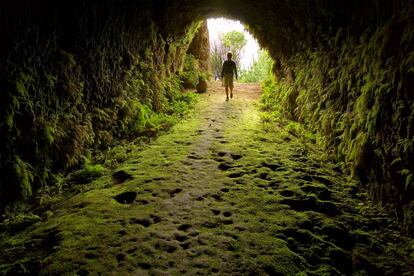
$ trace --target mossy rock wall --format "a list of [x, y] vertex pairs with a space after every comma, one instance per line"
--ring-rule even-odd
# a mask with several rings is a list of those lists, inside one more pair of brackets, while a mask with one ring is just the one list
[[194, 37], [194, 38], [189, 47], [188, 53], [193, 55], [199, 62], [200, 69], [206, 75], [210, 73], [210, 67], [211, 69], [210, 60], [210, 46], [208, 26], [206, 20], [204, 20], [201, 25]]
[[[361, 184], [367, 187], [372, 198], [391, 208], [409, 231], [414, 225], [414, 100], [414, 3], [406, 1], [386, 1], [374, 2], [366, 1], [347, 9], [344, 18], [338, 12], [326, 11], [328, 16], [321, 21], [322, 25], [315, 24], [318, 20], [317, 12], [300, 30], [307, 30], [308, 35], [304, 35], [301, 42], [290, 48], [295, 51], [290, 53], [279, 44], [281, 48], [269, 47], [276, 61], [274, 69], [276, 79], [273, 90], [277, 109], [290, 118], [305, 123], [309, 128], [322, 135], [324, 144], [328, 152], [344, 161], [344, 166], [352, 176], [358, 178]], [[326, 18], [333, 18], [330, 23]]]
[[247, 1], [227, 0], [206, 1], [200, 0], [185, 4], [173, 2], [168, 7], [167, 17], [181, 11], [181, 20], [174, 25], [184, 25], [203, 15], [225, 16], [243, 21], [264, 47], [268, 49], [275, 61], [274, 71], [276, 78], [273, 91], [274, 107], [290, 118], [302, 122], [321, 136], [328, 152], [344, 161], [344, 168], [363, 185], [367, 186], [373, 199], [390, 207], [409, 230], [414, 223], [414, 142], [413, 133], [414, 103], [413, 99], [414, 65], [414, 2], [407, 0], [363, 0], [334, 1], [312, 0]]
[[179, 94], [179, 82], [176, 73], [182, 69], [185, 54], [199, 24], [195, 22], [187, 26], [178, 35], [167, 35], [160, 30], [160, 7], [155, 1], [139, 1], [139, 5], [126, 1], [17, 1], [0, 4], [0, 35], [3, 41], [0, 56], [0, 183], [0, 206], [19, 198], [29, 198], [38, 187], [52, 184], [50, 176], [52, 172], [77, 165], [90, 148], [107, 147], [114, 139], [134, 135], [134, 125], [147, 107], [158, 112], [163, 112], [164, 104]]
[[0, 96], [0, 166], [1, 198], [15, 198], [17, 194], [30, 195], [31, 182], [35, 187], [47, 182], [48, 173], [55, 168], [76, 165], [87, 147], [103, 145], [113, 138], [128, 134], [137, 102], [150, 105], [154, 110], [162, 110], [164, 102], [173, 97], [175, 73], [182, 68], [184, 56], [199, 21], [208, 16], [223, 16], [243, 20], [275, 60], [274, 70], [277, 81], [274, 87], [275, 108], [294, 119], [304, 123], [316, 132], [323, 135], [326, 147], [333, 155], [343, 159], [346, 168], [365, 185], [369, 187], [372, 197], [381, 202], [393, 205], [400, 219], [408, 225], [413, 225], [413, 197], [414, 193], [413, 170], [413, 87], [414, 3], [409, 0], [340, 0], [336, 1], [314, 0], [274, 0], [253, 1], [249, 0], [145, 1], [120, 0], [88, 1], [19, 1], [1, 4], [0, 24], [3, 50], [0, 54], [1, 63]]

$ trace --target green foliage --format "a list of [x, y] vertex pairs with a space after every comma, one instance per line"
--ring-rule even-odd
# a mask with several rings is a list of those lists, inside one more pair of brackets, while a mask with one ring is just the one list
[[241, 77], [240, 78], [240, 82], [251, 83], [257, 82], [262, 83], [270, 79], [271, 79], [272, 73], [273, 61], [269, 54], [266, 50], [260, 50], [258, 60], [254, 62], [254, 63], [251, 68], [240, 73]]
[[23, 161], [19, 156], [15, 156], [15, 159], [13, 165], [13, 169], [14, 169], [13, 173], [17, 176], [16, 183], [20, 186], [19, 188], [21, 195], [24, 199], [28, 199], [32, 194], [33, 193], [32, 184], [34, 178], [33, 173], [33, 169], [28, 163]]
[[[300, 51], [293, 55], [277, 57], [274, 53], [276, 80], [265, 82], [262, 103], [263, 107], [272, 111], [277, 117], [281, 114], [306, 125], [310, 130], [323, 136], [322, 142], [327, 152], [334, 156], [343, 160], [346, 167], [355, 178], [368, 187], [371, 197], [380, 202], [396, 206], [402, 211], [414, 198], [413, 171], [414, 141], [412, 128], [414, 124], [411, 69], [414, 63], [414, 50], [412, 46], [414, 37], [413, 22], [406, 10], [400, 17], [384, 18], [373, 28], [362, 29], [360, 35], [343, 35], [348, 32], [340, 29], [320, 37], [309, 48], [304, 41]], [[405, 221], [403, 212], [398, 216]], [[407, 215], [412, 213], [408, 208]]]
[[222, 38], [222, 43], [226, 52], [232, 52], [233, 56], [233, 60], [237, 63], [235, 64], [240, 64], [241, 54], [242, 49], [243, 49], [247, 42], [247, 40], [243, 32], [235, 31], [232, 31], [225, 33]]
[[178, 97], [173, 101], [171, 101], [165, 110], [166, 114], [173, 114], [181, 116], [187, 114], [195, 104], [198, 100], [198, 95], [194, 93], [189, 92], [183, 94]]
[[210, 54], [210, 58], [212, 67], [213, 75], [219, 77], [222, 71], [222, 67], [224, 60], [224, 56], [225, 54], [223, 49], [221, 46], [221, 44], [215, 43], [214, 44], [211, 49]]
[[[181, 100], [182, 88], [177, 76], [183, 65], [186, 52], [201, 22], [195, 22], [186, 26], [179, 35], [161, 35], [159, 27], [149, 13], [142, 12], [150, 8], [144, 3], [137, 8], [118, 3], [112, 10], [111, 3], [107, 2], [104, 9], [135, 14], [134, 18], [139, 18], [139, 24], [130, 24], [128, 17], [119, 16], [118, 12], [109, 12], [104, 17], [100, 8], [91, 16], [87, 9], [79, 11], [77, 4], [69, 4], [65, 13], [81, 28], [75, 28], [69, 32], [62, 32], [66, 27], [48, 21], [50, 28], [46, 30], [38, 24], [19, 23], [15, 15], [6, 18], [14, 38], [3, 36], [10, 41], [19, 41], [1, 53], [0, 59], [4, 66], [0, 66], [1, 79], [0, 114], [0, 208], [19, 198], [27, 199], [40, 190], [46, 193], [58, 193], [65, 184], [55, 178], [56, 173], [66, 174], [81, 164], [87, 152], [105, 150], [122, 138], [135, 138], [140, 135], [153, 137], [160, 131], [167, 130], [184, 113], [191, 107]], [[84, 167], [85, 178], [97, 172], [92, 168]], [[49, 10], [47, 15], [34, 18], [56, 18], [50, 15], [59, 10], [54, 8]], [[104, 19], [94, 28], [91, 23], [96, 17]], [[68, 38], [73, 44], [60, 43]], [[31, 3], [23, 9], [30, 10]], [[192, 81], [198, 81], [199, 74]]]
[[[151, 104], [143, 102], [141, 99], [132, 97], [122, 102], [122, 117], [125, 118], [121, 121], [117, 122], [116, 131], [120, 137], [130, 137], [145, 136], [152, 137], [156, 136], [162, 131], [166, 131], [175, 123], [178, 118], [188, 112], [196, 102], [196, 95], [193, 93], [183, 93], [179, 78], [175, 76], [174, 77], [166, 78], [161, 85], [163, 88], [165, 97], [162, 102], [163, 105], [162, 110], [155, 111]], [[138, 87], [131, 87], [132, 90], [136, 90]], [[143, 85], [140, 81], [137, 85]]]
[[103, 175], [106, 171], [106, 169], [100, 164], [92, 164], [89, 160], [85, 160], [85, 162], [82, 167], [82, 169], [77, 171], [72, 175], [71, 180], [79, 184], [82, 184], [87, 183], [98, 177]]
[[278, 82], [273, 78], [267, 80], [262, 83], [263, 92], [261, 100], [261, 106], [264, 110], [271, 111], [279, 117], [283, 116], [290, 120], [294, 119], [294, 117], [290, 110], [290, 106], [292, 97], [290, 97], [295, 89], [287, 83], [283, 82]]
[[203, 74], [200, 68], [198, 60], [191, 54], [186, 54], [185, 59], [184, 68], [182, 72], [181, 73], [181, 78], [183, 87], [187, 89], [194, 88], [195, 88], [199, 81], [200, 76], [203, 75]]
[[[27, 210], [23, 211], [17, 212], [16, 213], [10, 212], [10, 213], [6, 211], [7, 212], [7, 216], [5, 220], [1, 222], [0, 227], [1, 231], [7, 230], [13, 232], [15, 232], [25, 228], [37, 222], [41, 221], [41, 219], [38, 215], [34, 214]], [[1, 265], [0, 267], [0, 272], [1, 270]]]
[[242, 49], [243, 49], [247, 42], [247, 40], [243, 32], [236, 31], [232, 31], [224, 34], [219, 39], [213, 46], [210, 53], [212, 68], [214, 75], [220, 76], [222, 70], [222, 66], [223, 62], [227, 59], [226, 54], [231, 51], [233, 55], [233, 60], [238, 64], [240, 64], [241, 54]]

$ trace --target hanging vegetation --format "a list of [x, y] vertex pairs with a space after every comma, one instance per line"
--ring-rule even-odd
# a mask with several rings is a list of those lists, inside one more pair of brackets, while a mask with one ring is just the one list
[[0, 34], [7, 40], [0, 54], [0, 87], [2, 91], [0, 98], [0, 207], [17, 199], [29, 199], [38, 189], [55, 184], [54, 173], [81, 166], [90, 150], [105, 149], [119, 138], [143, 136], [154, 136], [158, 132], [169, 128], [176, 120], [172, 114], [184, 112], [186, 104], [194, 101], [183, 96], [178, 72], [182, 70], [187, 49], [201, 23], [196, 22], [188, 26], [181, 35], [163, 36], [155, 19], [159, 7], [147, 0], [140, 7], [114, 1], [104, 1], [95, 6], [81, 1], [58, 3], [21, 1], [14, 6], [10, 5], [1, 13]]
[[275, 68], [276, 79], [266, 84], [263, 102], [266, 107], [305, 124], [315, 132], [322, 135], [325, 148], [334, 156], [343, 159], [344, 169], [369, 189], [372, 198], [390, 207], [409, 230], [414, 224], [414, 164], [413, 160], [414, 150], [413, 120], [414, 112], [413, 90], [414, 72], [414, 38], [413, 3], [406, 3], [404, 10], [392, 9], [392, 15], [380, 7], [368, 17], [358, 19], [360, 13], [355, 13], [349, 25], [343, 28], [325, 30], [328, 34], [315, 36], [313, 41], [305, 41], [299, 46], [304, 49], [291, 56], [277, 55]]

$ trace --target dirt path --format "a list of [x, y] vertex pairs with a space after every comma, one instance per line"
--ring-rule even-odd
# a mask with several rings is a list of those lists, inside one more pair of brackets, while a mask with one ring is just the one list
[[210, 91], [202, 96], [194, 115], [146, 147], [131, 144], [110, 152], [109, 158], [123, 163], [112, 173], [91, 182], [96, 188], [58, 204], [48, 220], [35, 225], [2, 244], [8, 249], [4, 251], [2, 264], [15, 262], [19, 253], [21, 259], [13, 265], [18, 272], [18, 264], [43, 274], [69, 274], [156, 275], [371, 275], [413, 275], [413, 241], [400, 235], [391, 219], [366, 200], [366, 194], [358, 190], [355, 184], [344, 176], [337, 165], [326, 159], [325, 154], [313, 143], [297, 136], [293, 125], [267, 124], [262, 121], [257, 106], [260, 89], [257, 85], [237, 85], [234, 100], [226, 102], [222, 88], [214, 82]]

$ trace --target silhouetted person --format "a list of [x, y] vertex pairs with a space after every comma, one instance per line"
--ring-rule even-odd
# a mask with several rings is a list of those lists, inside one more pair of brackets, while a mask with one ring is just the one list
[[226, 101], [230, 100], [229, 99], [229, 87], [230, 89], [230, 97], [233, 98], [233, 90], [234, 86], [233, 82], [233, 78], [234, 74], [237, 80], [238, 77], [237, 72], [236, 65], [234, 61], [232, 61], [232, 53], [228, 52], [230, 53], [227, 53], [227, 60], [223, 63], [223, 67], [221, 75], [222, 78], [224, 83], [226, 94]]

